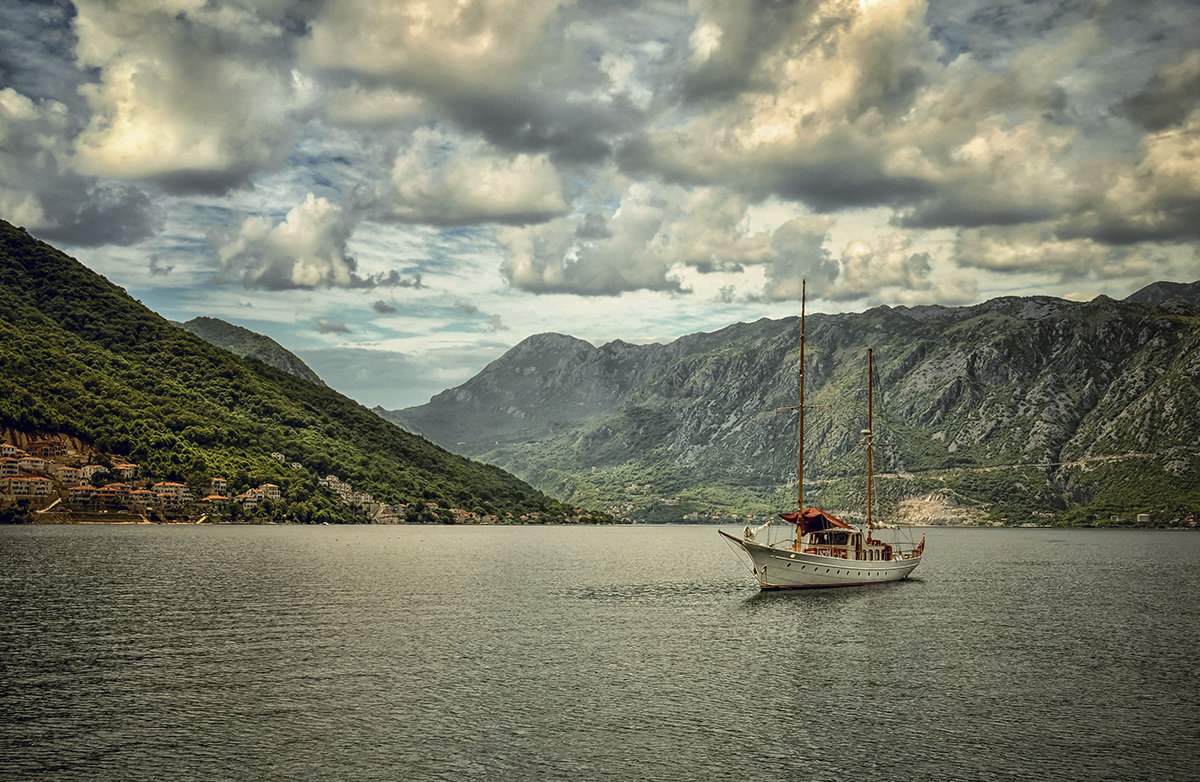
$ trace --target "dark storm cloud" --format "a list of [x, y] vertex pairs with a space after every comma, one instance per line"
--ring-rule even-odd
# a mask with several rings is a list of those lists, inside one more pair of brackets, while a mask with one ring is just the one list
[[1200, 47], [1188, 53], [1181, 61], [1159, 69], [1143, 90], [1127, 99], [1120, 106], [1126, 114], [1150, 130], [1161, 130], [1181, 123], [1194, 110], [1200, 106]]
[[[712, 18], [707, 20], [702, 12], [700, 25], [693, 33], [692, 43], [702, 51], [710, 44], [714, 47], [712, 54], [686, 72], [682, 81], [683, 97], [690, 102], [732, 96], [769, 87], [758, 68], [763, 58], [770, 55], [782, 44], [802, 48], [818, 44], [834, 29], [845, 24], [854, 14], [848, 5], [840, 14], [820, 15], [814, 12], [822, 5], [818, 0], [749, 0], [745, 2], [722, 4], [701, 4]], [[720, 30], [719, 40], [706, 40], [710, 30], [714, 36], [717, 26]], [[705, 21], [711, 22], [716, 27], [706, 27]]]
[[398, 311], [396, 307], [382, 300], [377, 300], [372, 305], [372, 309], [376, 312], [382, 314], [392, 314]]
[[61, 179], [43, 182], [38, 195], [45, 205], [46, 224], [36, 232], [40, 237], [79, 246], [95, 246], [108, 244], [129, 245], [153, 235], [163, 226], [163, 215], [145, 192], [131, 185], [105, 183], [99, 184], [86, 178], [69, 175]]
[[511, 151], [534, 152], [548, 152], [556, 162], [584, 163], [601, 161], [611, 154], [611, 144], [607, 137], [617, 131], [633, 127], [632, 120], [640, 113], [628, 105], [607, 109], [590, 106], [572, 106], [551, 102], [531, 94], [495, 96], [483, 95], [448, 99], [443, 104], [447, 114], [463, 127], [480, 133], [492, 144]]
[[1032, 41], [1071, 25], [1084, 21], [1095, 14], [1098, 4], [1090, 0], [1039, 0], [1032, 2], [1017, 0], [930, 0], [926, 17], [933, 37], [946, 46], [950, 57], [969, 52], [974, 58], [987, 62], [1006, 59]]
[[168, 276], [174, 269], [174, 265], [166, 265], [162, 263], [160, 257], [156, 254], [150, 256], [148, 268], [150, 276]]
[[0, 87], [8, 87], [35, 100], [50, 98], [81, 110], [83, 102], [78, 93], [79, 85], [94, 80], [94, 75], [77, 68], [74, 63], [75, 34], [72, 25], [75, 15], [74, 6], [67, 0], [0, 0]]

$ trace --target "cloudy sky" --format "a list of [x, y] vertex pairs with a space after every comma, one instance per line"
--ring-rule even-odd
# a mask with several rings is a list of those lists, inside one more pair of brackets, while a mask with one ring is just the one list
[[914, 0], [574, 0], [0, 0], [0, 216], [61, 247], [169, 319], [215, 316], [269, 335], [304, 358], [329, 384], [367, 405], [406, 407], [465, 380], [528, 334], [554, 330], [590, 340], [663, 341], [741, 321], [796, 314], [801, 279], [807, 277], [811, 311], [856, 311], [880, 304], [967, 304], [1002, 295], [1125, 296], [1152, 280], [1200, 280], [1200, 4], [1193, 2]]

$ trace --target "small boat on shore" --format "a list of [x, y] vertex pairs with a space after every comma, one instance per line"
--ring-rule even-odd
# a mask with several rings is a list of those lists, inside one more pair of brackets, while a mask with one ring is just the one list
[[872, 478], [874, 443], [874, 372], [873, 351], [869, 347], [867, 358], [867, 428], [862, 431], [866, 457], [866, 523], [859, 528], [815, 507], [804, 508], [804, 423], [806, 406], [804, 376], [805, 356], [804, 295], [802, 291], [799, 398], [798, 405], [778, 409], [798, 411], [798, 503], [796, 512], [779, 513], [779, 518], [795, 527], [795, 534], [774, 542], [756, 540], [758, 535], [775, 520], [753, 529], [747, 527], [741, 537], [719, 530], [721, 535], [746, 552], [761, 590], [847, 586], [897, 581], [907, 578], [920, 563], [925, 543], [924, 536], [916, 546], [878, 540], [873, 533], [881, 528], [872, 517]]

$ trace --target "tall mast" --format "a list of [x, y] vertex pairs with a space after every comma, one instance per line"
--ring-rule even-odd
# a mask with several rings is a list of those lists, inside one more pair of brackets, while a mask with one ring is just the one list
[[[799, 401], [797, 405], [777, 408], [775, 412], [797, 410], [799, 414], [797, 436], [797, 453], [798, 514], [802, 514], [804, 509], [804, 489], [803, 485], [804, 467], [804, 437], [805, 427], [804, 412], [807, 407], [823, 407], [823, 405], [805, 405], [805, 351], [806, 343], [805, 320], [806, 298], [806, 281], [802, 281], [801, 335], [800, 344], [799, 394]], [[794, 546], [797, 551], [801, 550], [802, 526], [801, 519], [798, 515], [796, 536]]]
[[874, 446], [873, 439], [873, 349], [868, 346], [868, 366], [867, 373], [868, 395], [868, 419], [867, 428], [864, 433], [866, 437], [867, 467], [867, 486], [866, 501], [867, 505], [866, 512], [868, 536], [871, 529], [872, 521], [872, 484], [873, 450]]
[[[806, 280], [802, 280], [802, 299], [799, 378], [799, 395], [798, 454], [797, 464], [798, 476], [798, 511], [802, 513], [804, 508], [804, 483], [803, 479], [804, 469], [805, 397], [805, 345], [806, 337], [805, 330]], [[797, 537], [799, 541], [799, 524]]]

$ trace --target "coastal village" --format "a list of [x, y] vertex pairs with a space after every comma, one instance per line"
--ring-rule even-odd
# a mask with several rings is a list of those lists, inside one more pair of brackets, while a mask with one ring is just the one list
[[[139, 465], [114, 454], [101, 454], [69, 445], [69, 438], [49, 436], [38, 439], [24, 438], [23, 448], [10, 442], [0, 442], [0, 507], [28, 512], [35, 521], [45, 523], [95, 522], [184, 523], [290, 523], [296, 520], [285, 513], [272, 512], [285, 506], [282, 487], [266, 481], [233, 494], [228, 478], [212, 475], [198, 495], [185, 484], [142, 475]], [[318, 479], [318, 484], [329, 491], [339, 503], [361, 513], [363, 523], [382, 524], [428, 523], [476, 524], [538, 523], [541, 514], [534, 512], [520, 516], [483, 514], [457, 508], [443, 509], [431, 502], [414, 509], [405, 504], [385, 503], [331, 474]], [[302, 463], [287, 461], [283, 453], [271, 453], [272, 458], [297, 472], [305, 469]]]

